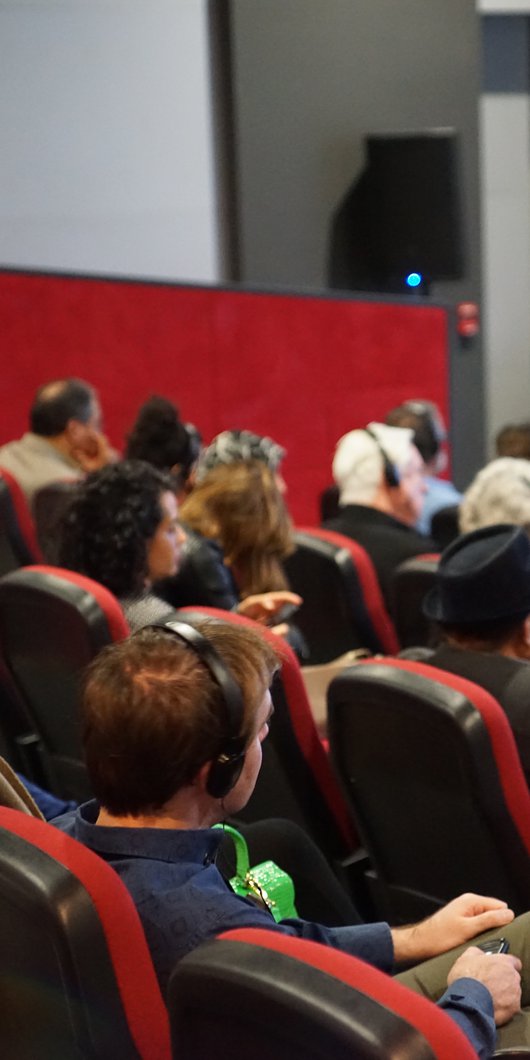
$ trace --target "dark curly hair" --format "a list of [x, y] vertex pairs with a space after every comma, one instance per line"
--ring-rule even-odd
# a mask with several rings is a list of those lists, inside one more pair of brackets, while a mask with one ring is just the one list
[[191, 424], [184, 424], [180, 419], [178, 408], [169, 399], [154, 394], [140, 408], [134, 425], [127, 439], [125, 458], [144, 460], [161, 470], [168, 472], [177, 465], [179, 469], [176, 476], [178, 489], [183, 487], [200, 452], [200, 436], [196, 428]]
[[77, 488], [63, 520], [59, 559], [60, 565], [97, 580], [118, 597], [134, 595], [144, 590], [147, 573], [147, 546], [163, 517], [160, 502], [161, 493], [172, 489], [170, 479], [145, 462], [137, 460], [125, 460], [105, 467], [89, 475]]

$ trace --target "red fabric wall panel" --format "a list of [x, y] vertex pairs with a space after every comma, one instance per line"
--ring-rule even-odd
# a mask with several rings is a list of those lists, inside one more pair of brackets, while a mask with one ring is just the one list
[[3, 416], [0, 425], [0, 443], [23, 433], [32, 392], [41, 382], [65, 375], [80, 375], [100, 389], [107, 432], [119, 449], [140, 403], [152, 392], [165, 393], [179, 404], [183, 417], [196, 423], [206, 440], [227, 427], [244, 427], [273, 436], [289, 450], [284, 469], [289, 488], [289, 505], [297, 523], [318, 522], [317, 497], [330, 480], [330, 464], [335, 442], [347, 430], [383, 416], [389, 407], [408, 397], [419, 396], [436, 401], [447, 414], [448, 392], [447, 324], [446, 311], [434, 307], [175, 286], [154, 283], [1, 272], [0, 299]]

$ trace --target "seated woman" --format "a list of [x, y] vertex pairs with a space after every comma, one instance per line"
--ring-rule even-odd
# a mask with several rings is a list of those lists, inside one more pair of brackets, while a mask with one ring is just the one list
[[143, 461], [130, 460], [117, 463], [91, 475], [78, 487], [63, 520], [59, 557], [60, 565], [92, 578], [108, 588], [120, 601], [131, 628], [138, 628], [147, 623], [168, 620], [173, 610], [152, 591], [155, 580], [177, 573], [184, 536], [178, 521], [178, 507], [170, 479]]
[[[178, 522], [178, 504], [169, 478], [143, 461], [129, 460], [116, 463], [90, 475], [78, 487], [63, 520], [59, 557], [60, 565], [97, 580], [117, 596], [122, 605], [131, 628], [136, 629], [150, 622], [162, 622], [174, 617], [172, 609], [157, 593], [156, 584], [163, 579], [176, 574], [180, 563], [181, 551], [185, 536]], [[291, 599], [293, 594], [275, 593], [252, 597], [256, 618], [265, 618]]]
[[274, 624], [277, 632], [287, 636], [292, 646], [302, 658], [306, 656], [306, 646], [298, 630], [286, 624], [286, 619], [301, 601], [295, 594], [285, 596], [286, 607], [279, 612], [277, 608], [268, 615], [257, 611], [256, 602], [264, 592], [274, 601], [279, 593], [290, 593], [282, 561], [294, 548], [291, 522], [274, 473], [261, 459], [226, 464], [220, 463], [207, 472], [182, 505], [181, 513], [187, 536], [180, 569], [176, 576], [167, 580], [159, 590], [167, 601], [178, 607], [196, 604], [237, 610], [252, 618]]
[[178, 497], [182, 499], [192, 487], [194, 470], [201, 450], [201, 435], [193, 424], [181, 422], [178, 408], [167, 398], [153, 394], [139, 409], [136, 420], [128, 437], [125, 455], [126, 459], [140, 459], [169, 474]]

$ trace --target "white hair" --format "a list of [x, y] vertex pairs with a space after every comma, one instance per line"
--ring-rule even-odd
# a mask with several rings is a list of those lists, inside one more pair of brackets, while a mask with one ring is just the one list
[[377, 441], [364, 429], [353, 430], [344, 435], [337, 444], [333, 462], [333, 475], [340, 492], [340, 504], [359, 503], [370, 503], [381, 485], [384, 469], [384, 460], [381, 448], [398, 471], [403, 471], [412, 456], [413, 432], [410, 428], [393, 427], [373, 422], [368, 424], [368, 429], [376, 437]]
[[530, 462], [524, 459], [504, 457], [492, 461], [479, 471], [465, 493], [460, 507], [459, 522], [461, 532], [467, 532], [498, 523], [507, 523], [521, 526], [530, 532]]

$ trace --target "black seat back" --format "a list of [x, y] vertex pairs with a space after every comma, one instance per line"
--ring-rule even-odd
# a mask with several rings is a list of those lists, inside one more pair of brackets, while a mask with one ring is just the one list
[[476, 685], [422, 663], [391, 659], [359, 664], [334, 680], [329, 689], [329, 733], [332, 757], [356, 817], [361, 834], [375, 869], [376, 894], [380, 915], [405, 922], [417, 918], [465, 890], [504, 898], [517, 913], [527, 909], [530, 890], [530, 798], [507, 717], [493, 697]]

